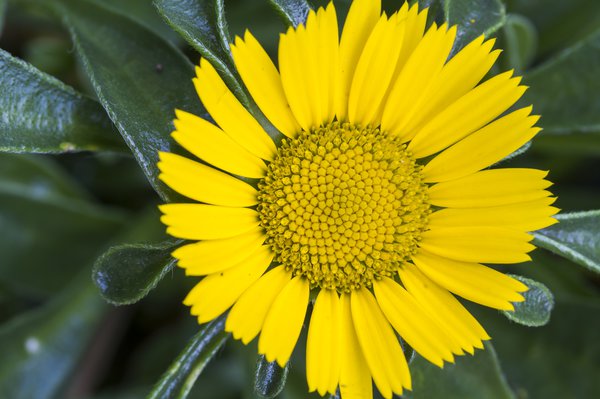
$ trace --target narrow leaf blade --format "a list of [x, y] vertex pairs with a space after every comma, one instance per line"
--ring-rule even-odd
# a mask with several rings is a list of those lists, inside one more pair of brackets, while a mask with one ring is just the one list
[[159, 151], [176, 152], [174, 142], [170, 139], [174, 109], [179, 108], [199, 115], [204, 113], [190, 81], [193, 75], [193, 66], [182, 53], [151, 31], [133, 20], [112, 11], [93, 1], [55, 0], [52, 4], [69, 30], [73, 41], [100, 101], [119, 130], [156, 192], [165, 200], [173, 199], [175, 194], [159, 181], [157, 164]]
[[229, 335], [228, 333], [224, 332], [225, 319], [225, 315], [203, 326], [199, 332], [194, 336], [187, 346], [165, 373], [157, 384], [147, 397], [147, 399], [157, 399], [186, 398], [195, 381], [208, 363], [225, 342]]

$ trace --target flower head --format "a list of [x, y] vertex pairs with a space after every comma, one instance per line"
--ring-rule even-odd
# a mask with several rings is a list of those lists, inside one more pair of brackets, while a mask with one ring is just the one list
[[199, 97], [216, 124], [178, 110], [173, 139], [205, 163], [168, 153], [160, 153], [161, 180], [194, 202], [160, 206], [170, 235], [194, 241], [172, 253], [189, 276], [204, 276], [184, 301], [202, 324], [230, 310], [225, 328], [246, 344], [259, 335], [259, 352], [282, 365], [288, 362], [300, 334], [309, 303], [314, 299], [307, 340], [307, 378], [310, 391], [334, 393], [339, 385], [343, 399], [371, 397], [371, 379], [386, 399], [411, 387], [410, 372], [395, 331], [423, 357], [440, 366], [466, 352], [471, 353], [490, 337], [454, 295], [497, 309], [511, 310], [527, 286], [483, 264], [517, 263], [529, 260], [531, 231], [548, 226], [556, 213], [543, 170], [488, 168], [522, 146], [540, 131], [529, 107], [508, 111], [526, 90], [509, 71], [481, 82], [499, 55], [492, 41], [479, 37], [449, 59], [457, 29], [434, 25], [425, 30], [427, 11], [406, 5], [389, 17], [381, 14], [379, 1], [354, 0], [339, 38], [335, 6], [310, 12], [305, 23], [280, 35], [277, 67], [249, 31], [231, 46], [235, 65], [255, 104], [282, 136], [273, 140], [253, 115], [234, 96], [208, 61], [202, 59], [194, 81]]

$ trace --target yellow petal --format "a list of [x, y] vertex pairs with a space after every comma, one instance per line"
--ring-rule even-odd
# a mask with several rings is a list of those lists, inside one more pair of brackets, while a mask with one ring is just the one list
[[229, 238], [203, 241], [178, 247], [171, 255], [179, 260], [178, 266], [186, 269], [186, 275], [206, 275], [224, 270], [237, 264], [247, 258], [253, 253], [258, 250], [266, 238], [264, 232], [259, 228], [255, 228], [245, 233]]
[[373, 283], [374, 292], [381, 309], [394, 328], [405, 341], [417, 352], [422, 356], [442, 368], [444, 361], [454, 362], [451, 351], [452, 345], [441, 328], [430, 318], [415, 299], [402, 287], [398, 283], [384, 276], [381, 280]]
[[389, 323], [385, 318], [372, 294], [365, 287], [351, 292], [351, 307], [353, 320], [358, 339], [373, 379], [383, 397], [387, 399], [392, 398], [392, 393], [401, 395], [404, 387], [411, 390], [411, 378], [403, 351]]
[[278, 295], [290, 279], [290, 275], [282, 265], [271, 270], [264, 275], [244, 292], [235, 303], [228, 315], [225, 328], [226, 331], [232, 332], [235, 339], [240, 339], [246, 345], [257, 336], [261, 329], [268, 312]]
[[226, 171], [237, 175], [254, 178], [260, 178], [264, 176], [266, 171], [266, 165], [261, 159], [253, 155], [224, 133], [221, 129], [199, 117], [183, 111], [176, 110], [177, 118], [174, 122], [176, 129], [172, 136], [179, 144], [196, 156], [206, 162]]
[[375, 126], [379, 124], [376, 118], [377, 112], [388, 89], [395, 70], [395, 66], [402, 46], [405, 25], [397, 23], [397, 15], [392, 15], [389, 20], [384, 15], [379, 20], [366, 43], [357, 65], [351, 86], [348, 104], [348, 120], [352, 123], [364, 126], [368, 125]]
[[356, 0], [353, 1], [346, 18], [340, 42], [339, 55], [340, 68], [337, 91], [337, 114], [338, 120], [342, 120], [346, 119], [347, 113], [348, 101], [350, 89], [356, 66], [365, 44], [379, 18], [381, 11], [381, 0]]
[[314, 127], [313, 123], [314, 119], [311, 113], [310, 98], [306, 92], [311, 77], [305, 72], [306, 67], [300, 42], [305, 37], [305, 26], [299, 25], [295, 31], [291, 26], [286, 33], [280, 35], [279, 47], [278, 51], [279, 67], [282, 84], [286, 97], [295, 118], [302, 128], [307, 131]]
[[263, 325], [262, 332], [259, 339], [258, 348], [259, 353], [264, 354], [268, 362], [276, 361], [282, 368], [288, 362], [300, 334], [302, 327], [308, 304], [310, 290], [308, 281], [303, 276], [297, 276], [288, 282], [276, 298], [267, 314]]
[[[495, 39], [489, 40], [484, 43], [482, 35], [464, 48], [444, 65], [442, 69], [434, 76], [427, 83], [425, 92], [421, 95], [419, 101], [414, 101], [407, 104], [411, 109], [395, 113], [395, 123], [391, 124], [388, 130], [394, 132], [401, 132], [406, 139], [412, 138], [418, 128], [422, 127], [429, 120], [459, 98], [475, 87], [489, 70], [496, 60], [501, 51], [490, 52]], [[394, 117], [387, 116], [386, 123], [393, 121]]]
[[214, 68], [206, 59], [202, 58], [200, 64], [196, 69], [197, 76], [193, 81], [199, 96], [207, 111], [228, 136], [254, 155], [267, 160], [272, 160], [276, 150], [275, 144], [261, 126], [227, 87]]
[[335, 8], [331, 2], [326, 9], [320, 8], [317, 12], [310, 10], [305, 25], [300, 25], [296, 30], [290, 29], [286, 34], [281, 36], [279, 51], [279, 62], [282, 82], [285, 93], [293, 113], [301, 126], [305, 130], [331, 122], [335, 115], [335, 106], [337, 85], [338, 57], [339, 49], [337, 19]]
[[319, 75], [319, 95], [322, 100], [318, 119], [323, 125], [332, 122], [335, 116], [337, 96], [338, 72], [339, 74], [339, 32], [336, 11], [332, 1], [325, 9], [320, 8], [317, 13], [317, 22], [318, 26], [317, 37], [317, 63], [320, 69]]
[[456, 34], [456, 26], [446, 31], [446, 24], [438, 29], [434, 26], [430, 28], [407, 61], [392, 88], [384, 108], [381, 124], [383, 130], [399, 136], [407, 140], [412, 137], [403, 129], [419, 107], [423, 97], [428, 97], [438, 90], [432, 84], [444, 65], [452, 48]]
[[416, 133], [408, 147], [415, 157], [420, 158], [431, 155], [443, 149], [465, 137], [493, 120], [515, 103], [527, 89], [523, 86], [519, 86], [520, 78], [511, 78], [512, 70], [491, 78], [464, 95], [432, 119]]
[[166, 204], [159, 207], [162, 213], [161, 222], [168, 226], [167, 233], [174, 237], [193, 240], [206, 240], [226, 238], [235, 236], [252, 230], [259, 225], [258, 214], [254, 210], [246, 208], [236, 208], [199, 204]]
[[243, 40], [236, 36], [235, 45], [231, 46], [232, 55], [237, 69], [245, 85], [256, 103], [263, 113], [276, 128], [288, 137], [294, 137], [299, 132], [300, 127], [291, 111], [284, 92], [279, 73], [269, 56], [260, 44], [250, 32], [246, 30]]
[[429, 217], [429, 228], [434, 229], [440, 227], [488, 226], [511, 228], [522, 231], [534, 231], [556, 223], [556, 220], [551, 217], [557, 213], [558, 209], [550, 206], [556, 199], [551, 197], [547, 197], [536, 200], [506, 205], [490, 207], [468, 208], [459, 208], [443, 209], [432, 213]]
[[158, 177], [170, 187], [181, 194], [195, 200], [215, 205], [239, 207], [254, 206], [257, 202], [257, 192], [251, 185], [213, 168], [171, 153], [159, 152], [160, 161], [158, 165], [161, 173]]
[[542, 129], [533, 127], [540, 116], [528, 116], [533, 108], [527, 107], [513, 112], [493, 122], [448, 148], [438, 155], [425, 166], [422, 173], [426, 182], [438, 182], [456, 179], [476, 172], [501, 160], [515, 151], [535, 136]]
[[458, 342], [461, 348], [472, 354], [475, 348], [483, 348], [482, 340], [486, 340], [490, 338], [483, 328], [477, 321], [454, 296], [421, 273], [414, 265], [406, 263], [399, 271], [400, 278], [407, 291], [415, 298], [428, 313], [430, 317], [437, 321], [444, 329], [448, 337]]
[[495, 263], [518, 263], [531, 260], [527, 253], [536, 248], [528, 242], [534, 238], [529, 234], [515, 230], [496, 227], [445, 227], [437, 228], [422, 233], [422, 240], [419, 245], [423, 249], [440, 256], [456, 260], [468, 262]]
[[335, 394], [340, 375], [341, 333], [341, 311], [340, 300], [335, 290], [322, 289], [316, 299], [311, 317], [307, 338], [306, 359], [307, 382], [310, 392], [317, 391], [323, 397], [326, 393]]
[[436, 206], [463, 208], [497, 206], [536, 200], [549, 196], [550, 192], [544, 190], [553, 184], [544, 179], [547, 175], [547, 171], [521, 168], [507, 168], [505, 169], [493, 169], [481, 171], [462, 178], [433, 185], [429, 189], [429, 201]]
[[340, 388], [340, 392], [343, 399], [357, 399], [372, 398], [372, 383], [370, 373], [356, 334], [351, 312], [351, 302], [349, 294], [342, 294], [340, 299], [341, 307], [341, 347], [344, 349], [341, 351]]
[[234, 267], [218, 273], [212, 274], [206, 277], [193, 288], [184, 300], [184, 304], [191, 307], [191, 314], [197, 316], [199, 323], [205, 323], [217, 317], [226, 311], [240, 296], [247, 288], [257, 281], [268, 267], [273, 259], [274, 255], [268, 247], [263, 246], [260, 250], [253, 254], [250, 258]]
[[395, 82], [402, 71], [406, 63], [422, 40], [424, 33], [427, 20], [428, 8], [424, 9], [419, 12], [419, 5], [416, 1], [412, 6], [408, 7], [408, 2], [405, 2], [398, 12], [398, 22], [405, 25], [405, 33], [402, 48], [396, 64], [396, 68], [392, 82]]
[[513, 310], [512, 302], [519, 302], [525, 300], [519, 293], [529, 289], [524, 284], [491, 268], [475, 263], [462, 262], [436, 256], [425, 251], [421, 251], [411, 258], [419, 270], [439, 285], [464, 298], [483, 305], [502, 310]]

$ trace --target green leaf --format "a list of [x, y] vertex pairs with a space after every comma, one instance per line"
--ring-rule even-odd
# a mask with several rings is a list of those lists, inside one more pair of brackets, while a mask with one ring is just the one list
[[[550, 134], [595, 133], [600, 132], [600, 78], [600, 30], [597, 33], [567, 50], [525, 76], [524, 83], [530, 87], [524, 96], [523, 103], [534, 104], [535, 112], [542, 115], [539, 125], [544, 128], [542, 136]], [[565, 143], [570, 138], [565, 137]]]
[[579, 0], [559, 1], [537, 0], [506, 0], [509, 12], [524, 15], [533, 22], [539, 32], [540, 42], [539, 50], [542, 56], [546, 56], [551, 53], [572, 45], [596, 31], [600, 24], [600, 2], [596, 0]]
[[53, 0], [50, 4], [69, 30], [76, 49], [101, 103], [121, 133], [156, 192], [165, 200], [173, 199], [174, 193], [159, 181], [157, 164], [159, 151], [175, 152], [176, 147], [169, 136], [173, 129], [172, 121], [176, 107], [197, 114], [203, 114], [199, 100], [190, 81], [193, 75], [193, 66], [182, 53], [151, 31], [133, 20], [112, 11], [92, 0]]
[[586, 303], [565, 303], [557, 302], [551, 321], [545, 326], [539, 329], [527, 328], [511, 323], [507, 323], [503, 318], [495, 317], [482, 321], [493, 338], [498, 355], [510, 385], [518, 392], [520, 398], [595, 398], [600, 390], [600, 381], [598, 377], [600, 361], [600, 341], [597, 336], [600, 329], [600, 306], [597, 300]]
[[257, 367], [255, 377], [254, 390], [257, 395], [263, 398], [273, 398], [280, 394], [284, 388], [289, 370], [289, 362], [283, 369], [275, 362], [268, 362], [262, 354], [257, 361]]
[[154, 0], [154, 4], [166, 22], [215, 67], [229, 87], [244, 105], [248, 105], [248, 99], [240, 84], [240, 80], [235, 69], [229, 47], [229, 34], [225, 18], [223, 0]]
[[413, 384], [412, 392], [408, 392], [402, 397], [409, 399], [430, 399], [435, 398], [454, 399], [475, 398], [498, 399], [515, 399], [514, 395], [509, 388], [500, 368], [495, 351], [491, 344], [485, 343], [485, 350], [477, 350], [474, 356], [469, 355], [457, 356], [455, 364], [445, 364], [444, 369], [438, 367], [419, 356], [411, 363], [411, 372]]
[[194, 383], [207, 364], [226, 341], [229, 335], [224, 330], [226, 315], [223, 315], [202, 327], [199, 333], [195, 335], [183, 351], [173, 363], [147, 397], [147, 399], [169, 399], [173, 398], [182, 399], [186, 398]]
[[0, 251], [2, 258], [0, 265], [0, 281], [15, 290], [38, 296], [44, 296], [60, 290], [65, 284], [65, 276], [74, 274], [93, 259], [109, 238], [123, 225], [123, 213], [89, 203], [78, 189], [48, 160], [40, 158], [37, 159], [7, 154], [0, 154], [0, 217], [0, 229], [6, 233], [0, 241]]
[[69, 289], [44, 306], [21, 315], [0, 327], [0, 351], [2, 358], [0, 365], [0, 398], [27, 398], [46, 399], [55, 398], [84, 352], [104, 312], [105, 308], [89, 279], [87, 272], [79, 278], [75, 279]]
[[457, 0], [444, 0], [444, 10], [445, 18], [449, 25], [458, 25], [458, 29], [455, 43], [452, 52], [454, 54], [474, 39], [483, 34], [488, 37], [502, 27], [505, 22], [506, 17], [504, 4], [499, 0], [475, 0], [471, 1]]
[[172, 241], [167, 241], [157, 244], [123, 244], [112, 247], [99, 258], [94, 265], [93, 278], [103, 297], [109, 302], [116, 305], [132, 304], [140, 300], [150, 292], [167, 273], [171, 271], [177, 261], [170, 256], [176, 244]]
[[585, 212], [563, 213], [555, 216], [559, 223], [544, 229], [535, 232], [535, 244], [540, 247], [544, 248], [553, 252], [600, 274], [600, 210], [594, 210]]
[[525, 301], [513, 303], [514, 307], [514, 311], [501, 311], [507, 318], [517, 323], [531, 327], [536, 327], [545, 325], [549, 322], [551, 313], [554, 306], [554, 299], [552, 294], [548, 288], [541, 283], [531, 279], [515, 275], [509, 275], [520, 281], [529, 287], [529, 290], [523, 293]]
[[507, 69], [515, 69], [518, 74], [521, 74], [530, 64], [533, 61], [536, 54], [538, 43], [538, 35], [535, 27], [530, 20], [523, 16], [514, 14], [509, 14], [506, 19], [502, 32], [502, 36], [504, 43], [504, 53], [502, 54], [503, 60], [506, 65]]
[[104, 150], [115, 151], [126, 151], [126, 147], [100, 105], [96, 102], [80, 94], [51, 76], [43, 73], [27, 63], [12, 56], [5, 51], [0, 49], [0, 126], [0, 151], [20, 153], [24, 152], [47, 153], [56, 153], [87, 150], [92, 151]]
[[289, 26], [295, 27], [302, 23], [304, 23], [307, 17], [310, 7], [306, 0], [268, 0], [272, 6], [280, 15], [286, 24]]

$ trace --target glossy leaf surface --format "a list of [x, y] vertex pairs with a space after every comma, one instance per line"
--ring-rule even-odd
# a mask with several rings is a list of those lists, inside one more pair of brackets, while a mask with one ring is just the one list
[[520, 281], [529, 287], [529, 291], [522, 293], [526, 301], [513, 303], [515, 311], [501, 311], [506, 317], [515, 322], [526, 326], [533, 327], [543, 326], [549, 322], [552, 310], [554, 306], [554, 299], [552, 294], [546, 286], [534, 280], [515, 275], [510, 276]]
[[197, 378], [204, 368], [225, 342], [230, 334], [224, 332], [225, 316], [221, 316], [213, 321], [204, 325], [201, 329], [191, 340], [187, 346], [164, 374], [161, 379], [149, 394], [147, 399], [182, 399], [187, 397], [189, 392]]
[[120, 132], [154, 188], [162, 198], [166, 200], [173, 197], [173, 193], [157, 179], [159, 172], [156, 165], [159, 151], [174, 152], [176, 147], [170, 137], [173, 128], [172, 121], [176, 107], [197, 114], [201, 114], [201, 105], [190, 81], [193, 75], [193, 66], [178, 50], [151, 31], [133, 20], [112, 11], [91, 0], [53, 0], [52, 6], [69, 30], [76, 49], [101, 103]]
[[506, 16], [504, 4], [499, 0], [475, 0], [471, 1], [457, 0], [444, 0], [444, 14], [449, 26], [458, 25], [458, 29], [455, 43], [452, 52], [455, 53], [471, 41], [482, 34], [488, 37], [502, 27], [505, 21]]
[[46, 153], [91, 150], [127, 151], [126, 147], [101, 106], [93, 100], [84, 96], [52, 77], [38, 70], [31, 65], [10, 55], [5, 51], [0, 49], [0, 122], [0, 151], [19, 153], [25, 152]]
[[93, 278], [102, 295], [108, 302], [118, 305], [130, 304], [138, 301], [148, 294], [168, 272], [170, 272], [177, 261], [170, 256], [175, 246], [172, 240], [157, 244], [123, 244], [112, 247], [99, 258], [94, 265]]
[[247, 103], [247, 99], [239, 82], [240, 80], [235, 70], [229, 47], [229, 35], [225, 17], [225, 12], [223, 0], [210, 0], [206, 1], [200, 0], [155, 0], [154, 4], [165, 21], [217, 69], [227, 84], [242, 102]]
[[0, 327], [0, 351], [2, 358], [0, 365], [0, 398], [27, 398], [46, 399], [55, 398], [85, 350], [105, 310], [105, 306], [90, 281], [87, 272], [79, 278], [75, 279], [68, 290], [45, 305], [35, 310], [23, 314]]
[[535, 244], [573, 261], [594, 271], [600, 274], [600, 210], [593, 211], [559, 214], [555, 217], [559, 220], [559, 223], [542, 230], [535, 232]]

